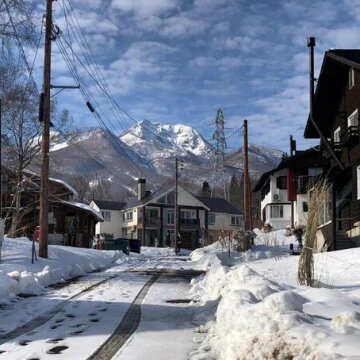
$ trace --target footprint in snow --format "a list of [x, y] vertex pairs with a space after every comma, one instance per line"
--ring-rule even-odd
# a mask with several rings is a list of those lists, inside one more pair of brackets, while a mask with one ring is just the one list
[[68, 349], [68, 346], [62, 345], [58, 346], [56, 346], [46, 351], [47, 354], [58, 354], [63, 353], [61, 352], [65, 350]]

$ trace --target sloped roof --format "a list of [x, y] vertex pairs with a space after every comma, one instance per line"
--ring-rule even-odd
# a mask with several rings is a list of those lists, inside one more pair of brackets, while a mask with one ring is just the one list
[[[133, 197], [129, 199], [127, 203], [125, 204], [124, 208], [132, 208], [145, 205], [150, 203], [154, 200], [174, 190], [176, 186], [172, 185], [174, 186], [170, 186], [167, 188], [160, 188], [152, 192], [148, 192], [148, 193], [143, 199], [139, 200], [138, 199], [137, 197]], [[180, 186], [178, 186], [179, 190], [180, 191], [184, 191], [191, 195], [195, 199], [200, 201], [199, 198], [194, 195]], [[205, 209], [207, 209], [207, 208], [206, 204], [203, 204]]]
[[313, 163], [311, 167], [318, 165], [319, 159], [322, 159], [321, 155], [319, 152], [319, 146], [318, 146], [302, 151], [296, 151], [295, 155], [288, 157], [284, 157], [281, 161], [277, 167], [262, 174], [261, 176], [253, 188], [253, 192], [260, 191], [267, 181], [270, 176], [279, 171], [289, 167], [297, 167], [299, 163], [302, 164], [301, 168], [306, 168], [308, 167], [306, 159], [314, 159]]
[[[330, 125], [336, 118], [340, 100], [342, 96], [344, 87], [348, 80], [348, 72], [350, 67], [360, 70], [360, 50], [356, 49], [338, 49], [334, 50], [330, 50], [325, 53], [314, 97], [313, 112], [313, 118], [319, 128], [326, 137], [331, 137], [330, 131], [332, 127]], [[308, 118], [304, 133], [304, 138], [319, 138], [319, 135], [312, 123], [310, 118]]]
[[210, 209], [210, 212], [220, 213], [231, 214], [235, 214], [239, 215], [242, 214], [239, 210], [232, 205], [226, 200], [222, 198], [216, 197], [201, 197], [197, 196], [197, 199], [200, 201]]
[[88, 205], [78, 202], [61, 200], [60, 203], [66, 204], [74, 208], [80, 209], [90, 214], [98, 220], [96, 221], [103, 222], [104, 220], [102, 216], [101, 213], [96, 210]]
[[126, 203], [124, 202], [111, 201], [97, 200], [93, 200], [99, 208], [99, 209], [104, 210], [120, 210], [124, 207]]
[[[66, 188], [76, 197], [78, 197], [79, 196], [76, 190], [69, 184], [63, 180], [51, 177], [49, 177], [49, 181], [52, 181], [62, 185]], [[40, 180], [41, 178], [41, 174], [38, 174], [28, 169], [24, 169], [23, 172], [23, 173], [28, 175], [30, 176], [34, 176]]]

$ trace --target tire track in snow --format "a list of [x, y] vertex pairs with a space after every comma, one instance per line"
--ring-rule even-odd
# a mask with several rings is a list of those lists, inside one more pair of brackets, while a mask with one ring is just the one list
[[140, 322], [141, 316], [141, 304], [146, 295], [153, 283], [161, 276], [161, 272], [152, 276], [147, 282], [136, 296], [133, 302], [128, 309], [120, 323], [113, 333], [91, 356], [86, 359], [89, 360], [110, 360], [125, 343], [129, 338], [133, 334], [137, 328]]
[[108, 277], [87, 287], [55, 306], [45, 313], [38, 316], [21, 326], [7, 333], [0, 335], [0, 345], [1, 345], [12, 339], [16, 338], [36, 329], [44, 324], [61, 311], [69, 302], [69, 301], [77, 298], [81, 296], [85, 293], [90, 291], [104, 283], [117, 277], [124, 273], [120, 273]]

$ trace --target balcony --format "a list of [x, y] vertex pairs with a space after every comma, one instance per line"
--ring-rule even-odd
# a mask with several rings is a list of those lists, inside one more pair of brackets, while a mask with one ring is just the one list
[[345, 132], [341, 134], [340, 139], [341, 147], [350, 146], [352, 146], [358, 143], [359, 143], [359, 126], [357, 125], [355, 126], [348, 126]]
[[200, 219], [196, 219], [180, 218], [179, 221], [179, 225], [181, 230], [187, 230], [185, 229], [193, 230], [200, 229]]
[[296, 179], [296, 186], [297, 184], [296, 190], [297, 194], [306, 194], [311, 187], [313, 187], [316, 182], [318, 178], [318, 176], [310, 176], [304, 175], [306, 176], [298, 176]]
[[145, 220], [142, 216], [139, 216], [138, 219], [138, 227], [142, 227], [143, 225], [144, 219], [145, 221], [145, 228], [160, 228], [160, 218], [157, 217], [145, 216]]

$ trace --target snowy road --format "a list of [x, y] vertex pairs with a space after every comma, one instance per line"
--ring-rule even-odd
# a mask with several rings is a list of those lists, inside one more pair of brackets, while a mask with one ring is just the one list
[[[110, 359], [115, 355], [114, 359], [168, 359], [170, 354], [172, 359], [185, 359], [191, 350], [191, 341], [195, 325], [191, 324], [193, 309], [187, 302], [187, 293], [190, 287], [191, 276], [180, 270], [164, 273], [164, 268], [169, 261], [173, 263], [173, 259], [157, 259], [143, 264], [139, 262], [134, 264], [131, 271], [125, 271], [122, 266], [112, 268], [105, 272], [88, 275], [71, 284], [60, 289], [48, 291], [44, 296], [23, 299], [2, 309], [2, 317], [0, 327], [0, 359], [51, 359], [55, 353], [57, 359], [89, 359], [113, 333], [121, 337], [128, 334], [129, 341], [118, 351], [123, 342], [116, 340], [111, 355], [103, 351], [101, 356], [93, 356], [92, 358]], [[140, 311], [136, 316], [142, 315], [140, 325], [131, 317], [132, 331], [120, 324], [125, 314], [134, 308], [134, 300], [150, 279], [156, 282], [147, 287], [148, 293], [143, 296], [138, 306]], [[152, 269], [152, 273], [146, 272], [145, 268]], [[154, 275], [160, 271], [162, 274]]]

